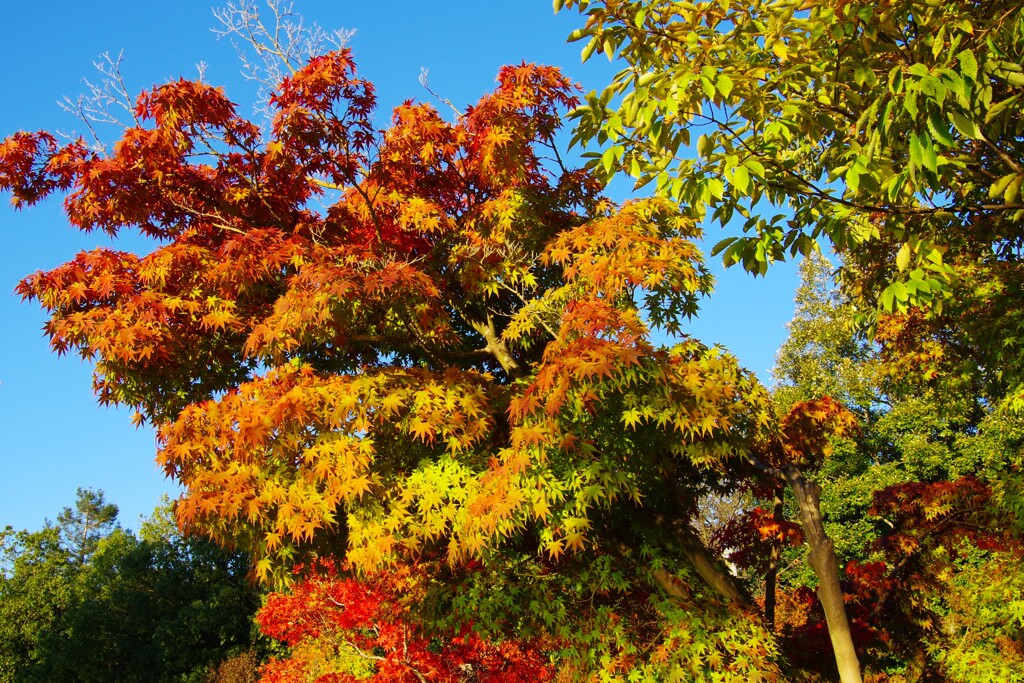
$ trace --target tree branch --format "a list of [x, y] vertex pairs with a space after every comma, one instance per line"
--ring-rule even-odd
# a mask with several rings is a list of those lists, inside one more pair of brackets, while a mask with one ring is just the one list
[[521, 369], [519, 364], [512, 356], [504, 342], [497, 333], [492, 314], [487, 313], [485, 322], [468, 318], [465, 318], [475, 331], [482, 336], [487, 343], [485, 350], [491, 353], [498, 361], [507, 374], [513, 374]]
[[[663, 567], [657, 567], [649, 570], [650, 577], [663, 589], [665, 593], [671, 597], [682, 600], [686, 600], [690, 599], [691, 595], [689, 591], [683, 583], [673, 574]], [[620, 541], [616, 546], [616, 550], [621, 557], [628, 559], [634, 552], [632, 548], [625, 543]]]
[[750, 595], [725, 568], [718, 560], [710, 555], [689, 525], [679, 520], [674, 520], [666, 526], [680, 545], [687, 560], [705, 583], [719, 594], [729, 600], [743, 606], [749, 606], [752, 602]]

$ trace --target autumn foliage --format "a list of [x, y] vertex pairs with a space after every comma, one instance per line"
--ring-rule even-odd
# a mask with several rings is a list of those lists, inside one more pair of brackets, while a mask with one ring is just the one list
[[[527, 64], [502, 68], [494, 91], [449, 121], [429, 105], [407, 102], [394, 111], [387, 129], [376, 128], [374, 86], [358, 77], [348, 50], [314, 57], [279, 83], [270, 100], [272, 123], [265, 129], [243, 118], [221, 90], [201, 82], [177, 80], [139, 95], [134, 120], [108, 154], [43, 133], [16, 133], [0, 143], [0, 185], [21, 208], [62, 192], [68, 221], [85, 231], [137, 230], [154, 241], [148, 254], [100, 248], [25, 279], [17, 290], [49, 311], [46, 331], [56, 351], [93, 360], [99, 401], [129, 406], [157, 431], [160, 466], [186, 489], [175, 510], [182, 528], [252, 552], [255, 578], [277, 587], [257, 619], [264, 633], [288, 645], [291, 654], [264, 667], [265, 681], [546, 681], [558, 676], [615, 680], [780, 681], [793, 658], [778, 647], [814, 630], [828, 636], [846, 621], [843, 596], [873, 595], [880, 604], [912, 578], [892, 544], [938, 537], [929, 524], [946, 513], [946, 497], [985, 495], [968, 482], [916, 492], [927, 505], [918, 511], [895, 488], [879, 495], [877, 515], [899, 514], [913, 530], [880, 540], [887, 564], [840, 566], [821, 522], [818, 485], [809, 479], [828, 462], [836, 438], [857, 436], [853, 415], [829, 397], [799, 403], [779, 415], [766, 389], [729, 355], [687, 336], [685, 325], [713, 284], [696, 244], [701, 229], [666, 198], [611, 203], [589, 172], [564, 166], [556, 140], [564, 113], [577, 104], [577, 88], [554, 68]], [[777, 570], [778, 554], [807, 541], [820, 589], [779, 592], [779, 641], [761, 617], [760, 574]], [[799, 499], [798, 512], [752, 505], [726, 524], [716, 548], [693, 531], [707, 497], [743, 490], [764, 498], [789, 486]], [[878, 642], [890, 633], [867, 624], [876, 613], [852, 608], [856, 643]]]
[[541, 683], [551, 680], [551, 670], [532, 643], [489, 643], [467, 627], [455, 636], [426, 632], [422, 625], [410, 618], [409, 611], [417, 598], [423, 579], [415, 570], [388, 573], [368, 582], [340, 576], [328, 560], [296, 583], [289, 594], [273, 594], [256, 617], [261, 632], [291, 646], [290, 657], [273, 661], [263, 667], [261, 681], [268, 683], [311, 680], [344, 682], [361, 680], [418, 683], [425, 680], [448, 681], [474, 680], [484, 683]]
[[[385, 132], [372, 128], [373, 88], [356, 76], [348, 51], [315, 58], [283, 82], [271, 102], [278, 109], [267, 141], [215, 87], [180, 80], [142, 94], [136, 107], [139, 126], [127, 130], [108, 157], [75, 143], [61, 148], [46, 133], [14, 135], [2, 147], [1, 180], [19, 202], [34, 202], [57, 188], [67, 190], [68, 219], [84, 230], [136, 228], [160, 241], [147, 256], [101, 249], [23, 281], [19, 290], [52, 311], [47, 330], [57, 351], [75, 350], [96, 361], [96, 389], [102, 401], [128, 404], [159, 428], [161, 464], [189, 489], [177, 510], [183, 525], [253, 549], [264, 578], [333, 534], [352, 562], [367, 569], [442, 541], [452, 562], [482, 554], [500, 540], [539, 522], [542, 550], [554, 555], [586, 548], [591, 506], [642, 496], [636, 476], [588, 424], [595, 415], [707, 465], [724, 461], [729, 451], [720, 442], [743, 419], [746, 378], [731, 362], [690, 342], [674, 351], [657, 351], [649, 341], [650, 321], [676, 331], [710, 282], [688, 237], [696, 232], [664, 203], [649, 201], [617, 208], [599, 198], [590, 176], [542, 161], [542, 151], [553, 153], [560, 112], [576, 102], [573, 86], [552, 68], [525, 65], [503, 69], [497, 90], [450, 124], [428, 105], [403, 104]], [[592, 461], [583, 480], [566, 467], [576, 453]]]
[[[42, 133], [16, 133], [0, 146], [0, 183], [22, 207], [64, 190], [67, 218], [82, 230], [138, 230], [156, 241], [147, 255], [99, 249], [23, 281], [18, 290], [50, 311], [47, 332], [57, 352], [75, 351], [95, 362], [95, 388], [102, 402], [129, 405], [158, 431], [160, 464], [187, 489], [175, 510], [183, 528], [253, 552], [258, 578], [288, 584], [295, 564], [344, 557], [345, 571], [369, 573], [425, 561], [456, 584], [482, 580], [460, 568], [483, 561], [494, 591], [504, 590], [522, 562], [551, 564], [519, 587], [520, 629], [497, 604], [482, 616], [459, 612], [521, 639], [526, 631], [548, 637], [586, 669], [603, 665], [569, 643], [605, 629], [614, 614], [657, 614], [641, 604], [650, 595], [645, 556], [678, 565], [679, 543], [704, 556], [680, 530], [694, 510], [700, 484], [746, 462], [743, 444], [772, 423], [766, 392], [729, 357], [685, 337], [671, 349], [654, 345], [653, 328], [679, 333], [712, 282], [692, 241], [700, 232], [669, 201], [647, 200], [617, 206], [602, 198], [591, 174], [563, 166], [555, 140], [562, 114], [576, 103], [576, 88], [554, 68], [524, 64], [502, 69], [496, 90], [449, 122], [428, 105], [407, 103], [396, 109], [386, 130], [373, 126], [374, 88], [357, 76], [347, 50], [314, 58], [282, 81], [270, 100], [274, 120], [267, 131], [242, 118], [219, 88], [183, 80], [156, 87], [137, 98], [136, 120], [107, 155]], [[626, 639], [659, 633], [637, 623], [606, 643], [606, 666], [624, 670], [642, 664]], [[367, 585], [366, 604], [385, 605], [379, 577], [364, 585], [340, 576], [316, 585], [342, 591]], [[601, 566], [586, 589], [557, 567]], [[481, 666], [498, 656], [466, 634]], [[400, 623], [393, 604], [364, 618]], [[554, 579], [567, 603], [545, 616], [551, 600]], [[633, 529], [617, 511], [642, 511]], [[751, 649], [770, 659], [773, 649], [755, 641]], [[586, 590], [602, 591], [600, 610]], [[299, 647], [300, 637], [274, 632]], [[439, 672], [437, 659], [419, 665]]]

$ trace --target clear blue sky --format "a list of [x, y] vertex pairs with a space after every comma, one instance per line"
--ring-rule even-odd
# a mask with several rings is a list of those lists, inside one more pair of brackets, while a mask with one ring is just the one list
[[[0, 195], [0, 322], [0, 527], [37, 528], [72, 502], [77, 486], [100, 488], [121, 508], [121, 520], [131, 527], [152, 510], [162, 493], [177, 490], [155, 466], [153, 433], [130, 426], [128, 411], [98, 408], [91, 393], [91, 368], [78, 359], [53, 355], [40, 331], [45, 318], [34, 304], [21, 302], [12, 289], [27, 274], [59, 265], [81, 250], [104, 244], [103, 237], [75, 232], [64, 222], [58, 201], [16, 213], [5, 206], [9, 198]], [[124, 53], [123, 71], [131, 93], [177, 77], [195, 77], [197, 62], [206, 62], [206, 80], [225, 89], [247, 112], [254, 88], [242, 80], [233, 47], [210, 32], [216, 22], [205, 0], [160, 3], [119, 0], [91, 3], [78, 0], [48, 0], [44, 2], [4, 3], [4, 40], [0, 42], [0, 138], [19, 130], [75, 130], [77, 121], [57, 107], [57, 100], [83, 92], [82, 79], [94, 77], [92, 63], [103, 52]], [[603, 58], [581, 66], [578, 44], [565, 44], [565, 37], [580, 21], [576, 14], [553, 15], [550, 0], [520, 0], [516, 2], [395, 0], [386, 3], [298, 0], [294, 9], [328, 29], [355, 29], [351, 44], [362, 75], [376, 82], [382, 125], [393, 106], [408, 98], [430, 98], [418, 83], [421, 67], [429, 68], [431, 88], [462, 108], [492, 88], [500, 65], [525, 61], [557, 65], [588, 90], [601, 87], [613, 70]], [[691, 332], [703, 342], [724, 344], [765, 381], [793, 309], [794, 267], [787, 265], [756, 281], [736, 268], [725, 273], [714, 263], [720, 284]], [[119, 247], [144, 249], [142, 242], [130, 240]], [[721, 237], [711, 233], [710, 244]]]

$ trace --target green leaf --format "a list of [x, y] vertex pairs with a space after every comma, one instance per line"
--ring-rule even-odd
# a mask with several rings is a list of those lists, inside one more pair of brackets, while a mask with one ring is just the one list
[[896, 264], [899, 271], [902, 272], [906, 270], [909, 265], [911, 257], [911, 249], [909, 244], [904, 243], [897, 254], [896, 259]]
[[1012, 181], [1018, 176], [1014, 173], [1010, 173], [1000, 178], [989, 187], [989, 199], [995, 199], [1003, 195]]
[[911, 134], [909, 141], [909, 157], [912, 165], [919, 167], [923, 164], [923, 158], [920, 140], [916, 134]]
[[711, 195], [721, 201], [724, 197], [724, 185], [720, 179], [716, 178], [709, 178], [707, 181], [707, 186]]
[[733, 81], [726, 75], [723, 73], [718, 75], [716, 82], [716, 89], [721, 92], [723, 96], [727, 98], [733, 89]]
[[935, 264], [941, 264], [943, 260], [942, 251], [934, 246], [930, 246], [926, 249], [921, 246], [921, 253], [925, 259]]
[[894, 95], [895, 95], [902, 91], [903, 85], [903, 72], [901, 67], [895, 67], [889, 71], [888, 82], [889, 92]]
[[910, 175], [909, 168], [905, 168], [886, 183], [888, 186], [887, 195], [890, 201], [897, 201]]
[[945, 43], [945, 25], [940, 25], [940, 26], [933, 39], [932, 48], [932, 56], [937, 59], [943, 50]]
[[917, 151], [916, 154], [917, 159], [916, 163], [924, 167], [933, 172], [937, 172], [937, 157], [929, 137], [925, 136], [921, 136], [912, 132], [910, 145], [913, 159], [915, 146]]
[[641, 417], [640, 411], [635, 408], [624, 411], [621, 416], [621, 419], [627, 427], [635, 429], [637, 425], [641, 422]]
[[574, 29], [569, 35], [566, 42], [576, 42], [580, 40], [590, 34], [589, 31], [582, 29]]
[[977, 61], [973, 53], [969, 50], [965, 49], [957, 55], [960, 65], [960, 72], [966, 77], [976, 81], [978, 70], [978, 66]]
[[696, 147], [698, 154], [702, 157], [707, 157], [712, 148], [712, 142], [710, 137], [706, 134], [702, 134], [698, 139]]
[[1024, 180], [1024, 176], [1018, 174], [1009, 183], [1004, 193], [1004, 202], [1009, 205], [1014, 203], [1017, 199], [1022, 180]]
[[733, 171], [733, 184], [741, 193], [746, 194], [749, 186], [749, 171], [743, 166], [737, 166]]
[[1016, 103], [1021, 95], [1016, 94], [1015, 95], [1000, 101], [990, 107], [986, 114], [984, 122], [987, 124]]
[[602, 49], [605, 54], [610, 62], [614, 60], [616, 46], [611, 37], [605, 37], [602, 45]]
[[710, 99], [714, 99], [716, 92], [715, 87], [711, 80], [706, 76], [701, 75], [700, 79], [701, 85], [704, 91], [706, 96]]
[[561, 10], [564, 5], [564, 0], [553, 0], [553, 9], [556, 14]]
[[845, 175], [845, 180], [850, 196], [854, 196], [859, 192], [861, 170], [856, 165], [852, 165], [847, 171]]
[[759, 177], [765, 177], [765, 167], [760, 161], [754, 158], [750, 158], [744, 161], [744, 165], [754, 174]]
[[871, 80], [874, 72], [869, 66], [863, 65], [856, 65], [854, 72], [854, 81], [859, 85], [863, 85]]
[[615, 162], [615, 148], [612, 147], [605, 150], [601, 157], [601, 162], [606, 174], [611, 175]]
[[932, 134], [933, 138], [946, 147], [950, 147], [954, 146], [955, 142], [948, 129], [946, 123], [941, 117], [938, 112], [932, 112], [928, 118], [927, 123], [929, 130]]
[[711, 256], [716, 256], [738, 240], [736, 237], [728, 237], [717, 242], [711, 249]]
[[635, 156], [633, 156], [630, 161], [630, 175], [635, 178], [639, 178], [642, 174], [642, 170], [638, 158]]
[[908, 88], [904, 97], [903, 102], [904, 109], [912, 116], [916, 117], [918, 113], [917, 100], [917, 89]]
[[894, 295], [892, 287], [890, 284], [881, 294], [880, 302], [884, 311], [889, 312], [893, 312]]
[[950, 115], [953, 125], [960, 134], [970, 139], [980, 139], [982, 135], [981, 131], [976, 122], [959, 112], [952, 112]]

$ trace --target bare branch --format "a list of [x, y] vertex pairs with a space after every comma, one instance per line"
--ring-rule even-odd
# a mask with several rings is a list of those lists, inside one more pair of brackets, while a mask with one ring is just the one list
[[[98, 80], [83, 79], [86, 91], [74, 99], [66, 96], [57, 104], [64, 110], [74, 115], [85, 124], [93, 140], [92, 149], [103, 154], [107, 148], [97, 127], [110, 126], [123, 130], [139, 124], [134, 107], [134, 99], [129, 93], [121, 71], [123, 51], [114, 58], [108, 53], [103, 53], [93, 64], [98, 74]], [[77, 137], [65, 133], [65, 137]]]
[[421, 86], [431, 95], [436, 99], [450, 108], [456, 117], [456, 121], [460, 121], [464, 115], [454, 106], [450, 99], [442, 97], [432, 89], [429, 84], [429, 70], [425, 67], [421, 67], [421, 71], [418, 79]]
[[271, 95], [283, 77], [293, 74], [308, 58], [343, 48], [354, 34], [354, 30], [341, 29], [329, 32], [315, 23], [307, 24], [301, 16], [294, 13], [292, 2], [285, 0], [266, 0], [267, 14], [262, 14], [256, 0], [235, 0], [212, 12], [221, 26], [212, 30], [219, 37], [231, 40], [241, 60], [243, 77], [259, 84], [259, 90], [254, 110], [269, 120], [271, 116], [269, 105]]

